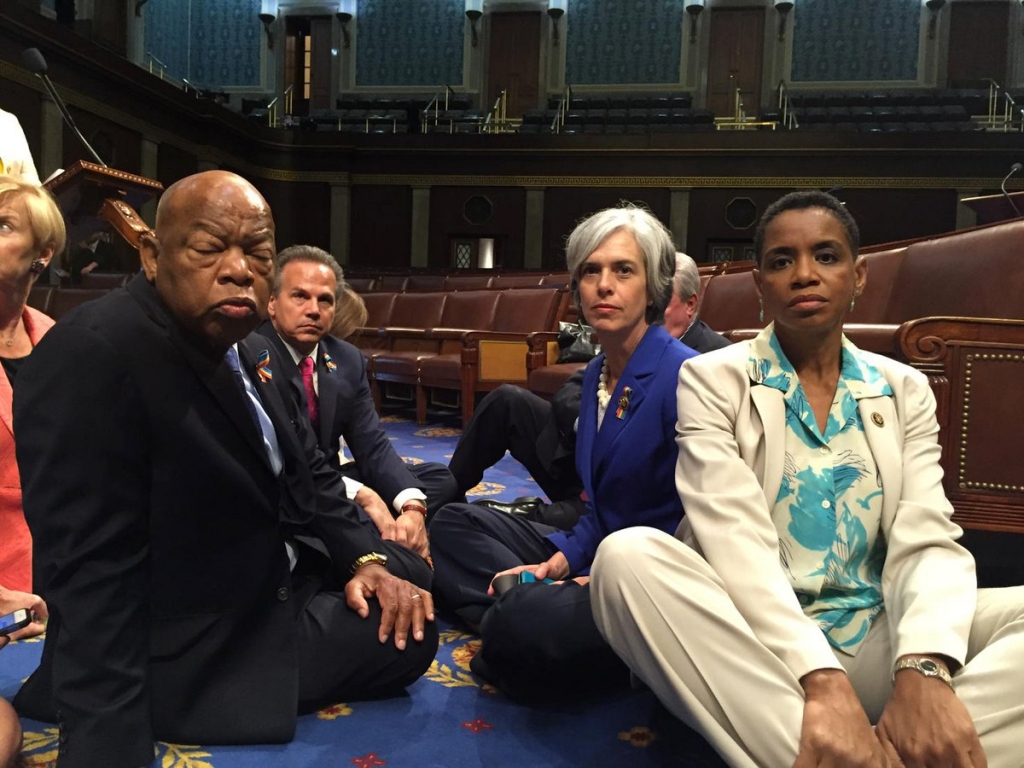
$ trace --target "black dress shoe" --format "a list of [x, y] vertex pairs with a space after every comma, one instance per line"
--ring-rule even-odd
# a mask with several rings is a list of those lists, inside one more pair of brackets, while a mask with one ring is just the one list
[[534, 521], [540, 521], [544, 504], [539, 497], [520, 497], [511, 502], [494, 499], [480, 499], [473, 502], [473, 504], [495, 511], [522, 517]]

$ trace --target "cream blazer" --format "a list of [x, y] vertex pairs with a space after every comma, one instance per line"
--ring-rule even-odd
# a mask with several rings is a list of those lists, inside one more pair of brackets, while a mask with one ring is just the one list
[[[678, 460], [675, 482], [687, 513], [675, 535], [701, 553], [722, 580], [725, 589], [759, 640], [780, 658], [798, 679], [816, 668], [841, 668], [825, 636], [804, 613], [780, 564], [779, 541], [770, 513], [782, 482], [786, 425], [783, 393], [768, 386], [753, 384], [748, 374], [749, 341], [696, 357], [680, 368], [678, 394]], [[955, 541], [963, 532], [951, 519], [953, 509], [943, 493], [935, 399], [924, 376], [910, 367], [879, 355], [859, 352], [885, 376], [895, 396], [861, 399], [858, 406], [883, 491], [882, 530], [888, 551], [882, 577], [882, 590], [892, 636], [893, 660], [908, 653], [941, 653], [963, 665], [976, 601], [976, 577], [973, 556]]]
[[0, 163], [3, 167], [3, 174], [21, 177], [25, 181], [36, 185], [40, 183], [34, 162], [23, 130], [18, 119], [15, 115], [4, 110], [0, 109]]

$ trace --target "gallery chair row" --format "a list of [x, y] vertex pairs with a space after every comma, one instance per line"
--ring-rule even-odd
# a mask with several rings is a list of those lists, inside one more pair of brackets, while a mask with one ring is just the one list
[[529, 272], [498, 275], [484, 273], [472, 274], [431, 274], [385, 275], [374, 277], [348, 275], [345, 280], [355, 291], [362, 294], [376, 291], [391, 292], [439, 292], [489, 289], [502, 290], [510, 288], [547, 287], [568, 287], [568, 273]]
[[449, 405], [458, 400], [464, 425], [472, 414], [477, 393], [489, 391], [504, 383], [527, 384], [526, 360], [531, 333], [555, 329], [559, 319], [565, 315], [569, 302], [567, 290], [549, 287], [445, 292], [368, 293], [363, 296], [369, 314], [368, 324], [351, 338], [364, 355], [377, 406], [393, 384], [414, 392], [417, 423], [425, 423], [428, 395], [449, 392]]

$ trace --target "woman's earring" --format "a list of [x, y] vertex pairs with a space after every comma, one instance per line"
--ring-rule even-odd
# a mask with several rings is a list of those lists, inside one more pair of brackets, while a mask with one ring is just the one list
[[764, 309], [763, 298], [759, 298], [758, 302], [759, 308], [759, 322], [764, 323]]
[[850, 311], [853, 312], [855, 308], [855, 304], [856, 300], [858, 294], [854, 293], [851, 299], [850, 307]]
[[46, 266], [46, 262], [41, 259], [36, 259], [31, 262], [30, 269], [30, 273], [35, 276], [39, 275], [45, 270]]

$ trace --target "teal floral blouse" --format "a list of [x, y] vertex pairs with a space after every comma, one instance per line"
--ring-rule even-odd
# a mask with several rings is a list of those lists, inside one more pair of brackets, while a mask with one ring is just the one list
[[785, 466], [782, 483], [771, 514], [779, 536], [780, 560], [805, 614], [819, 625], [833, 647], [855, 656], [875, 617], [883, 610], [881, 575], [886, 553], [880, 526], [883, 493], [856, 402], [865, 397], [893, 396], [888, 383], [849, 340], [843, 337], [840, 379], [823, 434], [820, 430], [795, 371], [781, 349], [771, 324], [751, 342], [749, 368], [752, 381], [783, 392], [786, 410]]

